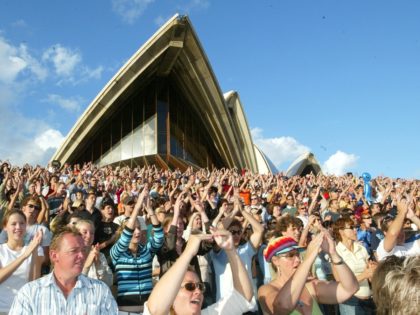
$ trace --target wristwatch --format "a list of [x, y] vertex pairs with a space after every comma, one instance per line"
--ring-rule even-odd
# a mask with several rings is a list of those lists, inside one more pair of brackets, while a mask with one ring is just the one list
[[340, 265], [344, 264], [344, 259], [343, 261], [342, 257], [338, 256], [340, 257], [340, 260], [336, 262], [331, 258], [331, 263], [334, 265]]

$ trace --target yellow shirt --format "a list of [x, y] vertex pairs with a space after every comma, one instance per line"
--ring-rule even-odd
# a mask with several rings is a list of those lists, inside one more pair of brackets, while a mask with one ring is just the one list
[[[353, 272], [357, 276], [364, 272], [367, 267], [367, 263], [369, 258], [369, 255], [366, 249], [358, 242], [353, 242], [353, 252], [348, 249], [345, 245], [339, 242], [336, 247], [337, 253], [341, 256], [344, 261]], [[359, 282], [360, 288], [355, 294], [356, 297], [362, 298], [366, 298], [371, 296], [371, 292], [368, 280], [365, 279]]]

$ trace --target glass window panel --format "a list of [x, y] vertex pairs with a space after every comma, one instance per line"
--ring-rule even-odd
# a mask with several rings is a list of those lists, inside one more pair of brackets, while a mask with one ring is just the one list
[[122, 160], [131, 159], [133, 156], [133, 136], [130, 134], [129, 134], [122, 140], [121, 147], [121, 158]]

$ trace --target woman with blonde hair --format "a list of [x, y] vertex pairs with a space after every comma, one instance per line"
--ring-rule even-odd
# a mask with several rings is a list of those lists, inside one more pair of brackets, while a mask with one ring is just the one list
[[79, 220], [76, 224], [76, 228], [81, 234], [88, 254], [84, 265], [82, 273], [87, 276], [91, 278], [100, 280], [106, 283], [110, 288], [113, 283], [113, 275], [106, 258], [104, 254], [100, 252], [99, 244], [93, 245], [94, 235], [95, 230], [93, 222], [88, 220]]
[[[301, 263], [298, 244], [293, 238], [285, 236], [279, 237], [271, 240], [268, 245], [264, 253], [266, 261], [271, 262], [278, 275], [275, 280], [266, 285], [261, 286], [258, 291], [258, 298], [264, 314], [314, 314], [312, 315], [323, 314], [318, 303], [327, 304], [333, 304], [342, 303], [353, 295], [359, 288], [356, 278], [352, 272], [340, 256], [337, 254], [334, 242], [329, 234], [325, 230], [321, 232], [309, 243], [304, 260]], [[327, 253], [331, 258], [333, 267], [340, 276], [337, 280], [328, 282], [309, 278], [312, 265], [321, 250]]]

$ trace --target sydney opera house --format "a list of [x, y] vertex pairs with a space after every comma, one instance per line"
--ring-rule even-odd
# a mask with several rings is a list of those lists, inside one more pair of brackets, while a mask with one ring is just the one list
[[189, 166], [198, 167], [231, 167], [243, 168], [260, 173], [276, 172], [275, 167], [259, 148], [253, 144], [248, 124], [238, 93], [231, 91], [223, 94], [203, 48], [188, 17], [175, 15], [160, 28], [121, 68], [91, 103], [70, 131], [63, 144], [51, 159], [74, 164], [92, 160], [99, 165], [128, 165], [132, 166], [156, 164], [163, 168], [176, 168], [185, 169]]

